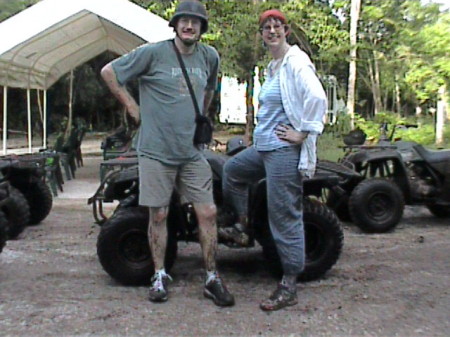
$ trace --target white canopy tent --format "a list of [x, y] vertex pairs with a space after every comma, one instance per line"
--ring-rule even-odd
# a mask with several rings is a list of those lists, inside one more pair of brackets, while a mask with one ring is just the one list
[[126, 0], [43, 0], [33, 6], [0, 23], [0, 84], [3, 88], [3, 154], [7, 154], [7, 87], [27, 89], [28, 107], [28, 152], [32, 152], [30, 89], [44, 90], [43, 108], [44, 112], [44, 123], [43, 147], [46, 148], [46, 90], [65, 74], [94, 57], [106, 51], [110, 51], [121, 55], [146, 42], [155, 42], [174, 37], [173, 31], [166, 20]]

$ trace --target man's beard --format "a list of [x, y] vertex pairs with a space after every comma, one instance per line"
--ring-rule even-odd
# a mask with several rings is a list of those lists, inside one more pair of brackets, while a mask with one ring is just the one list
[[199, 41], [199, 38], [195, 37], [197, 38], [189, 39], [184, 39], [180, 37], [182, 36], [178, 35], [180, 41], [187, 47], [189, 47], [193, 45]]
[[189, 47], [190, 46], [194, 45], [198, 40], [196, 39], [191, 39], [187, 40], [181, 39], [181, 41], [184, 45]]

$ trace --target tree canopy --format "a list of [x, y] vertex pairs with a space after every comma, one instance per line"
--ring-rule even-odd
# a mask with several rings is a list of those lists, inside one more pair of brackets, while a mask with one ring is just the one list
[[[371, 116], [382, 111], [394, 111], [404, 115], [413, 114], [416, 106], [428, 107], [435, 105], [439, 89], [443, 86], [449, 89], [450, 69], [450, 13], [439, 9], [437, 4], [424, 4], [419, 0], [362, 0], [361, 12], [358, 28], [358, 43], [356, 93], [356, 112], [364, 116]], [[263, 10], [270, 8], [279, 8], [286, 14], [292, 30], [290, 37], [291, 43], [296, 43], [310, 55], [320, 75], [335, 75], [338, 80], [341, 98], [345, 99], [348, 77], [349, 49], [349, 20], [350, 0], [321, 1], [307, 0], [262, 1], [254, 0], [223, 0], [219, 1], [204, 1], [210, 17], [208, 33], [203, 36], [202, 40], [214, 46], [220, 53], [222, 62], [221, 69], [223, 75], [232, 76], [247, 84], [248, 120], [253, 121], [251, 108], [254, 72], [265, 67], [269, 59], [258, 33], [258, 17]], [[99, 76], [100, 67], [116, 56], [106, 53], [75, 69], [76, 89], [74, 107], [75, 115], [84, 118], [93, 129], [107, 130], [116, 127], [122, 117], [122, 109], [108, 93]], [[49, 100], [52, 116], [57, 120], [56, 116], [66, 111], [68, 79], [64, 77], [49, 91], [54, 100]], [[173, 14], [178, 1], [164, 1], [134, 0], [135, 3], [167, 19]], [[39, 0], [24, 0], [18, 1], [0, 0], [0, 22]], [[23, 105], [12, 102], [8, 108], [14, 110], [16, 115], [25, 114]], [[21, 93], [11, 92], [11, 99], [19, 98]]]

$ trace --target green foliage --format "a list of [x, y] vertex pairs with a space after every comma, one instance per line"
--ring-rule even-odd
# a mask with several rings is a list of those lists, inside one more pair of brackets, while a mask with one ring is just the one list
[[388, 127], [386, 136], [390, 137], [390, 133], [392, 130], [392, 126], [400, 124], [405, 124], [406, 120], [393, 113], [384, 112], [377, 114], [374, 118], [365, 120], [362, 116], [357, 115], [355, 118], [355, 127], [359, 128], [366, 133], [367, 137], [367, 141], [375, 143], [379, 141], [381, 134], [381, 123], [387, 123]]
[[259, 7], [254, 5], [252, 1], [236, 1], [227, 0], [223, 1], [215, 1], [205, 2], [210, 16], [210, 33], [204, 36], [205, 41], [216, 47], [221, 56], [221, 70], [224, 75], [236, 77], [242, 81], [245, 81], [253, 75], [255, 67], [264, 54], [258, 32], [258, 25]]
[[[419, 118], [402, 118], [392, 113], [386, 112], [380, 114], [377, 118], [369, 120], [364, 119], [360, 116], [355, 116], [355, 125], [365, 132], [367, 136], [367, 142], [374, 144], [378, 142], [380, 135], [380, 123], [384, 122], [388, 123], [388, 130], [387, 135], [390, 136], [393, 129], [394, 125], [410, 125], [414, 124], [418, 126], [417, 128], [409, 127], [396, 127], [392, 140], [410, 141], [425, 145], [431, 148], [435, 148], [435, 139], [434, 118], [431, 116]], [[323, 134], [318, 139], [318, 158], [324, 160], [329, 160], [336, 161], [342, 157], [344, 153], [342, 148], [344, 145], [342, 136], [348, 132], [339, 132], [344, 129], [333, 124], [333, 126], [327, 126]], [[444, 133], [444, 141], [443, 148], [450, 148], [450, 123], [447, 122]], [[348, 119], [342, 116], [340, 120], [341, 124], [349, 123]]]
[[[435, 141], [434, 117], [420, 117], [422, 118], [410, 117], [406, 118], [391, 112], [383, 112], [370, 119], [366, 119], [355, 113], [354, 122], [355, 128], [361, 129], [367, 136], [367, 141], [371, 143], [377, 143], [381, 135], [381, 123], [387, 123], [388, 127], [386, 136], [391, 137], [394, 126], [400, 126], [395, 128], [393, 136], [393, 140], [397, 139], [401, 139], [405, 141], [412, 141], [426, 145], [433, 145]], [[320, 138], [323, 143], [322, 148], [333, 148], [333, 144], [337, 139], [339, 144], [342, 142], [342, 136], [347, 134], [351, 130], [350, 125], [350, 116], [345, 114], [339, 114], [335, 124], [331, 125], [326, 125], [324, 133]], [[447, 123], [444, 133], [444, 143], [450, 145], [450, 123]], [[417, 125], [417, 128], [407, 127], [400, 127], [403, 125]], [[329, 140], [330, 138], [335, 140]]]
[[14, 15], [32, 5], [38, 2], [40, 0], [13, 0], [15, 1], [9, 0], [0, 0], [0, 22]]
[[421, 27], [420, 31], [413, 31], [414, 35], [408, 36], [410, 39], [410, 45], [401, 49], [402, 56], [409, 61], [410, 66], [405, 75], [405, 81], [412, 87], [416, 94], [419, 101], [424, 102], [436, 96], [440, 86], [449, 82], [450, 76], [450, 13], [446, 13], [439, 17], [434, 23]]
[[358, 115], [359, 116], [355, 116], [355, 127], [361, 129], [367, 136], [366, 140], [375, 142], [378, 141], [380, 132], [380, 126], [379, 122], [375, 122], [374, 120], [367, 120], [362, 117]]
[[[359, 128], [365, 132], [367, 136], [367, 140], [373, 143], [378, 142], [381, 134], [380, 127], [382, 123], [387, 123], [388, 127], [387, 136], [390, 137], [392, 133], [394, 126], [409, 125], [417, 125], [417, 128], [409, 127], [396, 127], [393, 136], [393, 140], [400, 139], [404, 141], [413, 141], [425, 145], [433, 145], [435, 142], [435, 134], [434, 117], [423, 117], [419, 119], [414, 117], [406, 118], [400, 117], [396, 114], [385, 112], [386, 113], [381, 113], [371, 120], [367, 120], [359, 116], [355, 120], [355, 126]], [[450, 125], [447, 124], [444, 134], [444, 141], [446, 144], [450, 144]]]
[[435, 132], [433, 124], [424, 124], [419, 126], [417, 129], [412, 128], [403, 130], [397, 130], [395, 133], [395, 137], [405, 141], [413, 141], [425, 145], [429, 145], [434, 144], [435, 140]]
[[324, 133], [332, 133], [340, 136], [346, 134], [351, 131], [351, 116], [345, 112], [341, 112], [336, 116], [336, 120], [334, 124], [330, 125], [325, 125], [325, 129]]
[[141, 1], [140, 5], [145, 8], [169, 21], [175, 11], [176, 6], [178, 2], [179, 1], [147, 1], [143, 0], [145, 1]]
[[[121, 123], [123, 109], [120, 103], [114, 97], [104, 83], [100, 78], [100, 69], [107, 63], [116, 57], [110, 53], [104, 53], [74, 69], [74, 91], [73, 104], [74, 118], [80, 117], [86, 121], [89, 127], [99, 131], [106, 131], [118, 127]], [[51, 104], [50, 109], [49, 127], [50, 131], [57, 130], [62, 121], [68, 113], [69, 87], [69, 74], [61, 78], [48, 90], [49, 100]]]
[[329, 160], [337, 162], [343, 155], [345, 153], [341, 147], [345, 145], [342, 140], [342, 137], [339, 136], [330, 132], [325, 132], [318, 138], [317, 147], [317, 154], [319, 160]]
[[[375, 67], [375, 59], [379, 70], [379, 87], [384, 110], [394, 110], [396, 89], [400, 90], [402, 119], [413, 112], [416, 105], [434, 106], [438, 88], [444, 84], [450, 89], [450, 12], [440, 12], [436, 4], [425, 5], [419, 0], [363, 0], [359, 30], [357, 99], [360, 103], [357, 109], [356, 124], [375, 140], [379, 138], [379, 121], [384, 118], [393, 119], [381, 113], [373, 119], [364, 120], [361, 116], [370, 116], [373, 108], [373, 80], [370, 76], [369, 65]], [[320, 74], [332, 74], [336, 76], [343, 91], [344, 99], [348, 72], [348, 22], [350, 0], [321, 1], [301, 0], [273, 0], [265, 1], [241, 0], [203, 1], [210, 16], [210, 29], [201, 39], [217, 48], [222, 58], [221, 70], [223, 75], [233, 76], [246, 83], [252, 78], [256, 67], [265, 68], [269, 58], [258, 32], [258, 17], [263, 10], [270, 8], [279, 8], [286, 14], [292, 30], [290, 38], [292, 43], [296, 43], [309, 52]], [[97, 60], [87, 66], [76, 69], [75, 78], [78, 82], [75, 100], [75, 115], [80, 114], [95, 127], [100, 124], [103, 129], [116, 125], [120, 109], [98, 78], [99, 66], [104, 64]], [[58, 114], [64, 115], [67, 110], [67, 81], [63, 78], [51, 90], [50, 108], [55, 119]], [[135, 3], [169, 20], [179, 0], [131, 0]], [[0, 22], [39, 0], [0, 0]], [[339, 115], [336, 125], [327, 127], [327, 131], [339, 135], [350, 132], [350, 116]], [[23, 119], [21, 114], [25, 111], [20, 97], [11, 108], [18, 124]], [[427, 141], [435, 135], [431, 128], [428, 137], [422, 138]], [[448, 140], [448, 126], [445, 135]]]

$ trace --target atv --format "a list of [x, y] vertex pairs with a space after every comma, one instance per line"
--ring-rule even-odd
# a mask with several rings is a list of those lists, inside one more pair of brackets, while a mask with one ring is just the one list
[[[441, 150], [435, 151], [429, 150], [417, 143], [400, 141], [392, 142], [394, 131], [387, 137], [387, 125], [381, 125], [382, 135], [378, 144], [373, 146], [353, 145], [346, 146], [347, 153], [340, 162], [344, 165], [352, 168], [364, 178], [361, 182], [353, 181], [340, 185], [346, 192], [343, 197], [331, 194], [327, 202], [328, 206], [334, 209], [342, 220], [351, 220], [364, 231], [370, 233], [381, 233], [390, 231], [398, 224], [402, 217], [405, 205], [424, 205], [437, 217], [450, 217], [450, 150]], [[415, 127], [413, 124], [405, 127]]]
[[6, 243], [8, 239], [8, 222], [2, 210], [9, 202], [10, 200], [9, 193], [10, 195], [9, 184], [9, 183], [0, 177], [0, 253], [1, 253], [6, 244]]
[[[95, 220], [101, 227], [97, 243], [97, 252], [101, 265], [111, 277], [125, 285], [139, 285], [148, 283], [154, 268], [147, 239], [148, 209], [137, 204], [139, 191], [137, 158], [125, 157], [105, 161], [109, 168], [97, 191], [87, 202], [92, 205]], [[334, 212], [319, 200], [325, 188], [339, 193], [339, 182], [344, 176], [358, 174], [336, 163], [324, 162], [319, 164], [315, 178], [305, 180], [303, 208], [306, 244], [306, 266], [298, 281], [307, 281], [320, 278], [338, 261], [343, 245], [343, 231], [340, 223]], [[255, 246], [255, 241], [260, 244], [269, 269], [276, 274], [281, 274], [281, 267], [275, 245], [269, 227], [267, 216], [265, 178], [249, 188], [249, 224], [251, 228], [251, 246]], [[168, 241], [165, 262], [165, 268], [169, 271], [177, 257], [177, 241], [198, 242], [198, 226], [193, 206], [182, 202], [179, 195], [174, 191], [171, 200], [168, 216]], [[236, 220], [236, 215], [224, 205], [222, 194], [222, 171], [225, 161], [244, 147], [229, 149], [228, 155], [205, 150], [205, 154], [213, 173], [213, 192], [218, 211], [217, 224], [220, 227], [232, 226]], [[119, 202], [111, 217], [106, 216], [103, 207], [103, 203]], [[232, 248], [245, 248], [235, 242], [229, 241], [219, 235], [218, 239], [220, 243]]]
[[10, 206], [5, 212], [10, 224], [10, 238], [16, 238], [27, 225], [35, 225], [39, 223], [47, 217], [51, 210], [53, 202], [52, 192], [46, 183], [45, 170], [46, 157], [40, 154], [30, 154], [28, 155], [14, 155], [4, 156], [0, 158], [0, 172], [8, 181], [11, 186], [11, 198], [13, 201]]
[[11, 185], [10, 178], [11, 167], [15, 167], [20, 164], [15, 159], [11, 158], [4, 158], [0, 159], [0, 175], [2, 183], [1, 193], [3, 199], [0, 203], [0, 212], [4, 215], [7, 239], [16, 239], [29, 223], [30, 219], [30, 208], [27, 200], [21, 191]]
[[[0, 212], [0, 254], [3, 250], [3, 249], [5, 246], [8, 238], [7, 233], [7, 221], [3, 213], [4, 212]], [[1, 187], [0, 189], [1, 191]], [[0, 203], [1, 205], [1, 201]]]
[[101, 144], [101, 149], [103, 153], [103, 159], [106, 160], [113, 159], [124, 154], [126, 152], [133, 148], [137, 140], [136, 136], [137, 132], [128, 127], [121, 126], [111, 134], [104, 139]]

